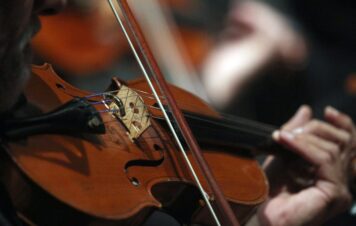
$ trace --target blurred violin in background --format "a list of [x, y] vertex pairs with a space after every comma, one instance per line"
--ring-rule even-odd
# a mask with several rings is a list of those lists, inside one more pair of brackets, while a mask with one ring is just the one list
[[[41, 16], [42, 29], [34, 38], [32, 44], [36, 53], [47, 62], [51, 62], [56, 66], [68, 73], [74, 75], [84, 75], [107, 69], [124, 57], [131, 54], [123, 35], [117, 28], [117, 23], [114, 18], [106, 1], [84, 0], [70, 0], [67, 8], [59, 14], [50, 17], [46, 16]], [[196, 65], [201, 64], [204, 58], [211, 47], [213, 42], [207, 31], [194, 25], [184, 22], [179, 24], [179, 29], [174, 32], [179, 32], [186, 47], [191, 62]], [[182, 13], [187, 12], [193, 15], [192, 9], [200, 11], [200, 7], [192, 7], [195, 1], [183, 0], [164, 0], [172, 10]]]
[[32, 42], [33, 48], [39, 56], [47, 61], [52, 62], [58, 67], [75, 75], [84, 75], [96, 71], [104, 70], [122, 57], [129, 50], [123, 36], [117, 28], [117, 25], [111, 12], [105, 1], [85, 0], [72, 0], [66, 9], [60, 13], [51, 17], [45, 16], [41, 16], [42, 29], [35, 37]]

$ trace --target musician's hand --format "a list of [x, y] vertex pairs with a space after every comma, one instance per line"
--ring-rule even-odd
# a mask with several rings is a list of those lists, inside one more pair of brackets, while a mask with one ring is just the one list
[[282, 129], [274, 134], [275, 140], [288, 148], [300, 156], [305, 161], [290, 161], [283, 164], [287, 169], [281, 170], [281, 159], [275, 159], [269, 162], [267, 169], [267, 173], [274, 174], [271, 178], [272, 189], [270, 198], [259, 211], [259, 219], [262, 225], [296, 226], [299, 225], [320, 225], [329, 218], [347, 209], [351, 202], [351, 196], [348, 187], [348, 173], [351, 156], [354, 156], [356, 145], [356, 140], [355, 127], [351, 119], [347, 116], [330, 107], [325, 108], [325, 118], [326, 122], [315, 120], [311, 120], [311, 110], [304, 106], [298, 112]]
[[294, 30], [287, 18], [266, 4], [260, 1], [241, 1], [232, 8], [229, 14], [227, 27], [223, 33], [219, 44], [210, 53], [206, 59], [202, 71], [202, 80], [206, 88], [211, 101], [217, 106], [221, 107], [225, 107], [240, 94], [248, 82], [253, 80], [259, 75], [264, 74], [260, 72], [272, 65], [277, 61], [294, 68], [298, 65], [302, 65], [306, 58], [307, 52], [307, 48], [306, 43], [299, 33]]

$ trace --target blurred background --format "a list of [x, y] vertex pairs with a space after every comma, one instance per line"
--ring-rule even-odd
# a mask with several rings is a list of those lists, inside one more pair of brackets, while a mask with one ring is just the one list
[[[70, 82], [82, 88], [92, 90], [102, 90], [108, 85], [111, 77], [118, 76], [125, 81], [136, 78], [142, 74], [122, 32], [107, 2], [99, 0], [69, 0], [68, 7], [60, 14], [53, 16], [45, 16], [41, 17], [42, 29], [32, 43], [36, 53], [35, 63], [51, 62], [61, 76]], [[212, 47], [214, 42], [216, 31], [220, 26], [225, 17], [228, 6], [228, 1], [201, 0], [192, 1], [186, 0], [162, 0], [161, 3], [165, 6], [166, 10], [174, 20], [174, 25], [170, 23], [174, 35], [180, 38], [186, 50], [191, 63], [199, 68]], [[133, 0], [128, 2], [146, 3], [150, 1]]]
[[[356, 121], [356, 0], [325, 1], [319, 0], [177, 0], [161, 0], [169, 21], [170, 36], [158, 26], [158, 22], [153, 22], [157, 30], [153, 30], [152, 47], [159, 56], [166, 56], [162, 63], [168, 80], [199, 95], [220, 111], [279, 126], [288, 120], [301, 104], [307, 104], [311, 106], [316, 117], [323, 118], [323, 108], [330, 105], [348, 114]], [[106, 1], [98, 0], [68, 0], [70, 4], [60, 15], [41, 18], [43, 28], [32, 43], [36, 53], [34, 63], [51, 62], [59, 75], [67, 81], [82, 89], [98, 92], [107, 89], [112, 76], [117, 76], [124, 80], [138, 79], [142, 74]], [[170, 50], [160, 45], [166, 43], [167, 39], [174, 43], [179, 43], [178, 49], [183, 57], [184, 66], [188, 68], [189, 73], [172, 72], [168, 62], [172, 62], [172, 68], [179, 59], [172, 55]], [[331, 221], [328, 225], [356, 225], [355, 217], [346, 213]], [[156, 15], [149, 6], [141, 5], [149, 14]], [[157, 225], [157, 219], [147, 223], [147, 225]], [[159, 219], [168, 217], [160, 215]]]

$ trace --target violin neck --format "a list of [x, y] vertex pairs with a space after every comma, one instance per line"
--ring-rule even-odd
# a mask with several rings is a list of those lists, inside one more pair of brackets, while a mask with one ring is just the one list
[[184, 115], [196, 138], [202, 147], [207, 146], [223, 147], [232, 150], [239, 150], [239, 154], [250, 154], [252, 150], [253, 154], [272, 154], [283, 155], [284, 152], [282, 147], [273, 141], [271, 135], [276, 128], [272, 126], [244, 119], [228, 116], [221, 118], [217, 118], [195, 114], [190, 112], [184, 112]]

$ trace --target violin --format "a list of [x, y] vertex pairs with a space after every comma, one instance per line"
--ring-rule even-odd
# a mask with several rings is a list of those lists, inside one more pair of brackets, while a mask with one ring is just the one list
[[[57, 118], [56, 123], [49, 117], [15, 126], [9, 122], [6, 127], [8, 131], [1, 136], [7, 138], [4, 148], [12, 160], [1, 163], [1, 172], [5, 172], [2, 179], [11, 183], [6, 183], [19, 214], [37, 225], [141, 225], [154, 209], [163, 209], [183, 223], [195, 222], [205, 225], [214, 225], [212, 219], [208, 217], [206, 205], [198, 191], [190, 173], [162, 119], [162, 112], [158, 109], [145, 81], [141, 79], [125, 83], [115, 78], [107, 91], [99, 95], [80, 90], [67, 83], [57, 76], [49, 64], [32, 67], [33, 74], [24, 93], [29, 105], [36, 107], [37, 115], [50, 112]], [[239, 122], [222, 118], [206, 104], [193, 95], [177, 87], [169, 86], [203, 148], [204, 156], [240, 222], [245, 222], [253, 210], [267, 198], [268, 184], [263, 172], [251, 153], [259, 145], [266, 147], [269, 142], [272, 128], [260, 125], [251, 126], [247, 121]], [[78, 124], [77, 108], [84, 112], [87, 105], [73, 107], [70, 103], [78, 99], [85, 100], [95, 111], [90, 108], [88, 122], [96, 121], [91, 128]], [[208, 184], [203, 180], [202, 185], [210, 195]], [[188, 156], [192, 159], [191, 152], [187, 151]], [[84, 121], [85, 126], [91, 124]], [[78, 126], [83, 130], [78, 132]], [[236, 136], [241, 139], [236, 142]], [[258, 126], [263, 129], [255, 130]]]
[[[215, 225], [208, 213], [207, 207], [193, 180], [163, 119], [162, 113], [152, 96], [145, 80], [140, 79], [125, 83], [114, 77], [108, 90], [99, 94], [95, 94], [75, 88], [60, 78], [49, 64], [32, 67], [32, 76], [24, 92], [29, 110], [23, 110], [33, 116], [18, 120], [9, 120], [1, 125], [2, 151], [0, 155], [1, 179], [7, 187], [20, 218], [29, 225], [142, 225], [154, 210], [161, 209], [185, 224], [195, 223], [205, 225]], [[255, 159], [258, 149], [283, 154], [283, 150], [272, 142], [270, 135], [275, 128], [267, 125], [237, 118], [223, 117], [194, 95], [174, 86], [169, 86], [203, 150], [204, 155], [218, 183], [241, 224], [247, 221], [256, 208], [268, 197], [268, 182], [264, 173]], [[211, 195], [211, 191], [206, 181], [202, 180], [203, 188]], [[187, 154], [192, 160], [192, 153], [188, 149]], [[203, 178], [202, 174], [198, 173], [199, 178]]]

